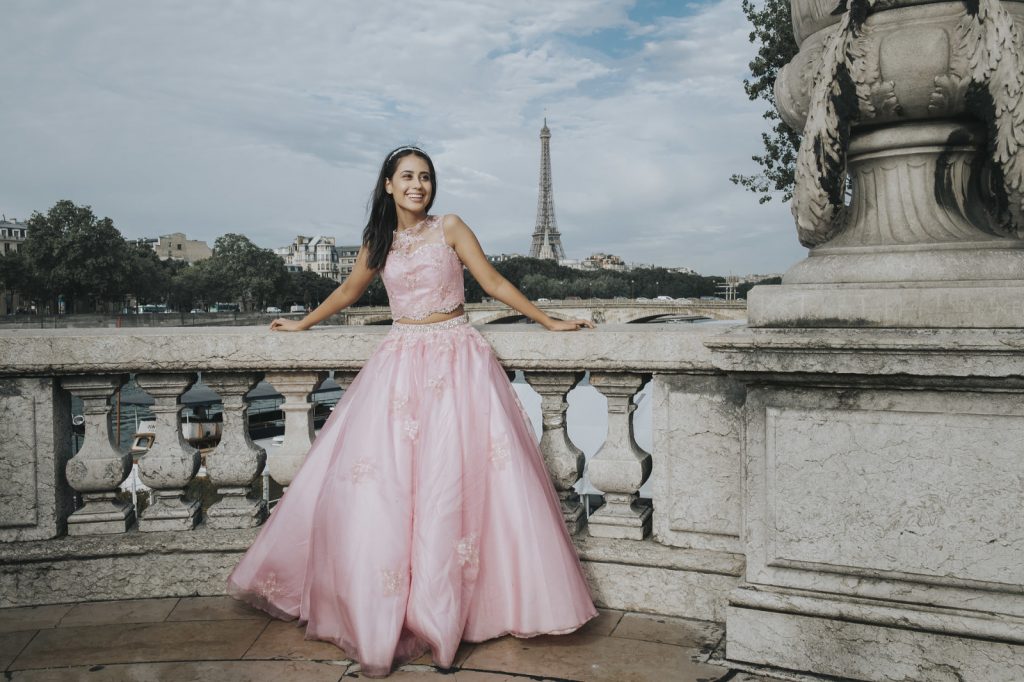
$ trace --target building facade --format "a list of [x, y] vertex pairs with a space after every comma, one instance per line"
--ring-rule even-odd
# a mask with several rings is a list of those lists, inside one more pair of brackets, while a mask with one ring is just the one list
[[338, 254], [336, 250], [335, 238], [322, 236], [310, 237], [300, 235], [296, 237], [292, 244], [275, 249], [275, 253], [283, 259], [287, 269], [294, 271], [295, 267], [310, 271], [339, 282], [343, 279], [340, 271]]
[[346, 245], [342, 246], [336, 246], [335, 249], [338, 259], [338, 263], [339, 273], [342, 279], [346, 278], [351, 273], [356, 261], [360, 249], [360, 245]]
[[[27, 227], [25, 223], [3, 217], [0, 221], [0, 257], [9, 253], [17, 252], [27, 237]], [[23, 310], [24, 304], [18, 291], [0, 290], [0, 315], [11, 315]]]
[[612, 254], [598, 253], [594, 253], [580, 261], [579, 268], [585, 270], [599, 270], [601, 269], [619, 271], [624, 271], [628, 268], [621, 257]]
[[161, 260], [173, 259], [190, 263], [212, 257], [212, 250], [205, 241], [188, 239], [184, 233], [177, 232], [161, 236], [151, 244]]

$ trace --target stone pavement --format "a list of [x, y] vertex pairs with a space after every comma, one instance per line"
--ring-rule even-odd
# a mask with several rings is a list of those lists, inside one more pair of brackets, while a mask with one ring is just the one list
[[[345, 652], [327, 643], [303, 640], [303, 628], [273, 619], [228, 597], [190, 597], [93, 602], [0, 609], [0, 668], [8, 680], [23, 682], [195, 680], [238, 681], [334, 681], [360, 678], [358, 665], [346, 658]], [[402, 682], [449, 679], [458, 682], [492, 682], [538, 680], [604, 682], [760, 682], [768, 680], [714, 664], [724, 636], [721, 626], [711, 623], [602, 609], [601, 615], [573, 634], [522, 639], [507, 637], [461, 647], [453, 670], [438, 670], [428, 655], [394, 673], [389, 679]]]

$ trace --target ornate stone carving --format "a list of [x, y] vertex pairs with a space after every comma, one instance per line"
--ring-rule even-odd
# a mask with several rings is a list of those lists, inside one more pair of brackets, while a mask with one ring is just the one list
[[651, 507], [639, 504], [638, 490], [650, 475], [652, 463], [650, 454], [639, 448], [634, 438], [631, 414], [635, 409], [632, 399], [643, 383], [643, 377], [636, 373], [591, 373], [590, 383], [608, 399], [608, 437], [589, 464], [589, 475], [591, 483], [604, 493], [605, 504], [592, 515], [588, 522], [589, 534], [594, 537], [621, 538], [641, 540], [651, 532]]
[[586, 523], [579, 497], [573, 486], [581, 476], [585, 461], [583, 453], [572, 443], [567, 434], [565, 416], [568, 405], [566, 401], [567, 394], [582, 378], [583, 372], [530, 372], [525, 375], [527, 381], [542, 397], [543, 432], [540, 445], [550, 476], [558, 494], [564, 519], [571, 534], [577, 533]]
[[198, 501], [184, 499], [184, 488], [199, 470], [200, 458], [198, 450], [187, 443], [182, 434], [180, 396], [194, 384], [196, 374], [138, 374], [135, 382], [155, 399], [151, 409], [156, 421], [153, 447], [139, 460], [139, 474], [143, 481], [152, 488], [150, 505], [139, 518], [139, 531], [190, 530], [197, 524], [200, 505]]
[[1016, 22], [999, 0], [964, 0], [965, 13], [959, 28], [960, 50], [968, 55], [971, 81], [979, 86], [970, 103], [988, 127], [988, 150], [993, 171], [990, 180], [994, 201], [993, 219], [998, 230], [1007, 235], [1024, 238], [1024, 104], [1024, 28]]
[[[960, 116], [969, 109], [989, 126], [988, 149], [993, 220], [1000, 235], [1024, 237], [1024, 161], [1020, 152], [1024, 139], [1024, 31], [1000, 0], [965, 0], [959, 13], [942, 3], [911, 19], [881, 13], [868, 22], [868, 15], [875, 11], [913, 3], [852, 0], [838, 4], [843, 11], [836, 24], [826, 29], [819, 48], [817, 38], [807, 42], [793, 64], [819, 64], [810, 93], [806, 116], [802, 116], [805, 85], [788, 67], [781, 72], [776, 85], [780, 112], [790, 124], [803, 125], [804, 135], [797, 161], [793, 211], [801, 244], [812, 247], [826, 243], [845, 228], [846, 153], [852, 126], [910, 118]], [[807, 0], [793, 10], [816, 14], [819, 5]], [[930, 87], [919, 84], [924, 78], [930, 79]], [[905, 105], [900, 91], [911, 97]]]
[[266, 459], [265, 450], [253, 443], [248, 434], [247, 405], [243, 398], [259, 381], [262, 375], [258, 373], [204, 372], [203, 381], [221, 396], [223, 407], [223, 424], [222, 435], [216, 449], [206, 455], [206, 469], [211, 481], [223, 498], [211, 505], [207, 513], [207, 525], [213, 528], [245, 528], [259, 525], [265, 517], [266, 507], [263, 500], [249, 498], [252, 483], [262, 470]]
[[66, 465], [66, 474], [69, 485], [82, 494], [83, 506], [68, 517], [68, 535], [87, 535], [125, 532], [136, 519], [133, 504], [116, 499], [119, 484], [126, 478], [132, 467], [131, 454], [120, 452], [110, 424], [110, 397], [128, 380], [126, 375], [67, 377], [61, 381], [63, 387], [82, 400], [85, 423], [84, 443], [79, 451]]
[[[281, 408], [285, 416], [285, 428], [284, 441], [280, 446], [273, 449], [267, 463], [269, 472], [276, 482], [286, 488], [290, 483], [304, 460], [306, 455], [314, 440], [314, 429], [312, 407], [308, 396], [327, 378], [327, 372], [321, 371], [293, 372], [279, 372], [275, 371], [266, 373], [266, 379], [284, 396], [285, 400]], [[345, 373], [339, 373], [341, 377], [335, 376], [340, 386], [345, 379]]]
[[851, 124], [857, 115], [859, 97], [852, 73], [851, 55], [861, 27], [875, 0], [851, 0], [850, 8], [844, 12], [837, 26], [825, 39], [820, 65], [812, 92], [803, 138], [798, 154], [795, 173], [796, 177], [792, 206], [800, 242], [811, 248], [826, 242], [841, 229], [845, 205], [846, 167], [846, 154]]

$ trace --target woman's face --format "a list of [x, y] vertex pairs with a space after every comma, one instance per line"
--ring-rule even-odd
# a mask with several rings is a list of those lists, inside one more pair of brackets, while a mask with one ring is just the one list
[[397, 208], [406, 210], [415, 213], [421, 213], [425, 211], [433, 190], [429, 167], [424, 159], [415, 154], [408, 154], [400, 159], [392, 177], [386, 180], [385, 189], [392, 196]]

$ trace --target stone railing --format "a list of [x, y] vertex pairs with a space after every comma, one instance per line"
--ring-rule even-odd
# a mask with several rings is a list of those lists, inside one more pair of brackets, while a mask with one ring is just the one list
[[[278, 485], [288, 486], [314, 439], [310, 395], [332, 371], [336, 382], [346, 387], [388, 329], [334, 326], [300, 334], [271, 333], [262, 328], [233, 328], [12, 330], [0, 333], [0, 470], [6, 483], [0, 495], [0, 606], [117, 598], [221, 593], [229, 570], [254, 537], [268, 510], [252, 487], [264, 465]], [[741, 540], [743, 388], [714, 367], [705, 340], [724, 331], [721, 325], [671, 326], [606, 325], [593, 332], [554, 335], [537, 329], [517, 325], [483, 329], [507, 371], [520, 370], [541, 399], [543, 430], [541, 448], [560, 499], [565, 522], [576, 543], [598, 603], [611, 607], [723, 621], [729, 592], [739, 584], [744, 568]], [[117, 491], [131, 468], [130, 456], [115, 445], [111, 429], [111, 397], [130, 377], [154, 399], [155, 445], [139, 462], [141, 479], [154, 490], [140, 514]], [[583, 473], [584, 457], [567, 435], [567, 394], [589, 370], [590, 384], [607, 398], [608, 436], [587, 467], [590, 482], [604, 493], [604, 503], [588, 517], [574, 486]], [[181, 396], [200, 378], [223, 402], [223, 433], [217, 447], [206, 454], [206, 471], [217, 498], [205, 510], [185, 491], [199, 472], [200, 453], [181, 438]], [[285, 440], [269, 457], [248, 435], [245, 394], [262, 379], [284, 396]], [[653, 452], [637, 446], [631, 416], [635, 394], [653, 380]], [[82, 400], [85, 440], [76, 454], [71, 453], [71, 395]], [[639, 499], [638, 491], [650, 478], [651, 499]]]

